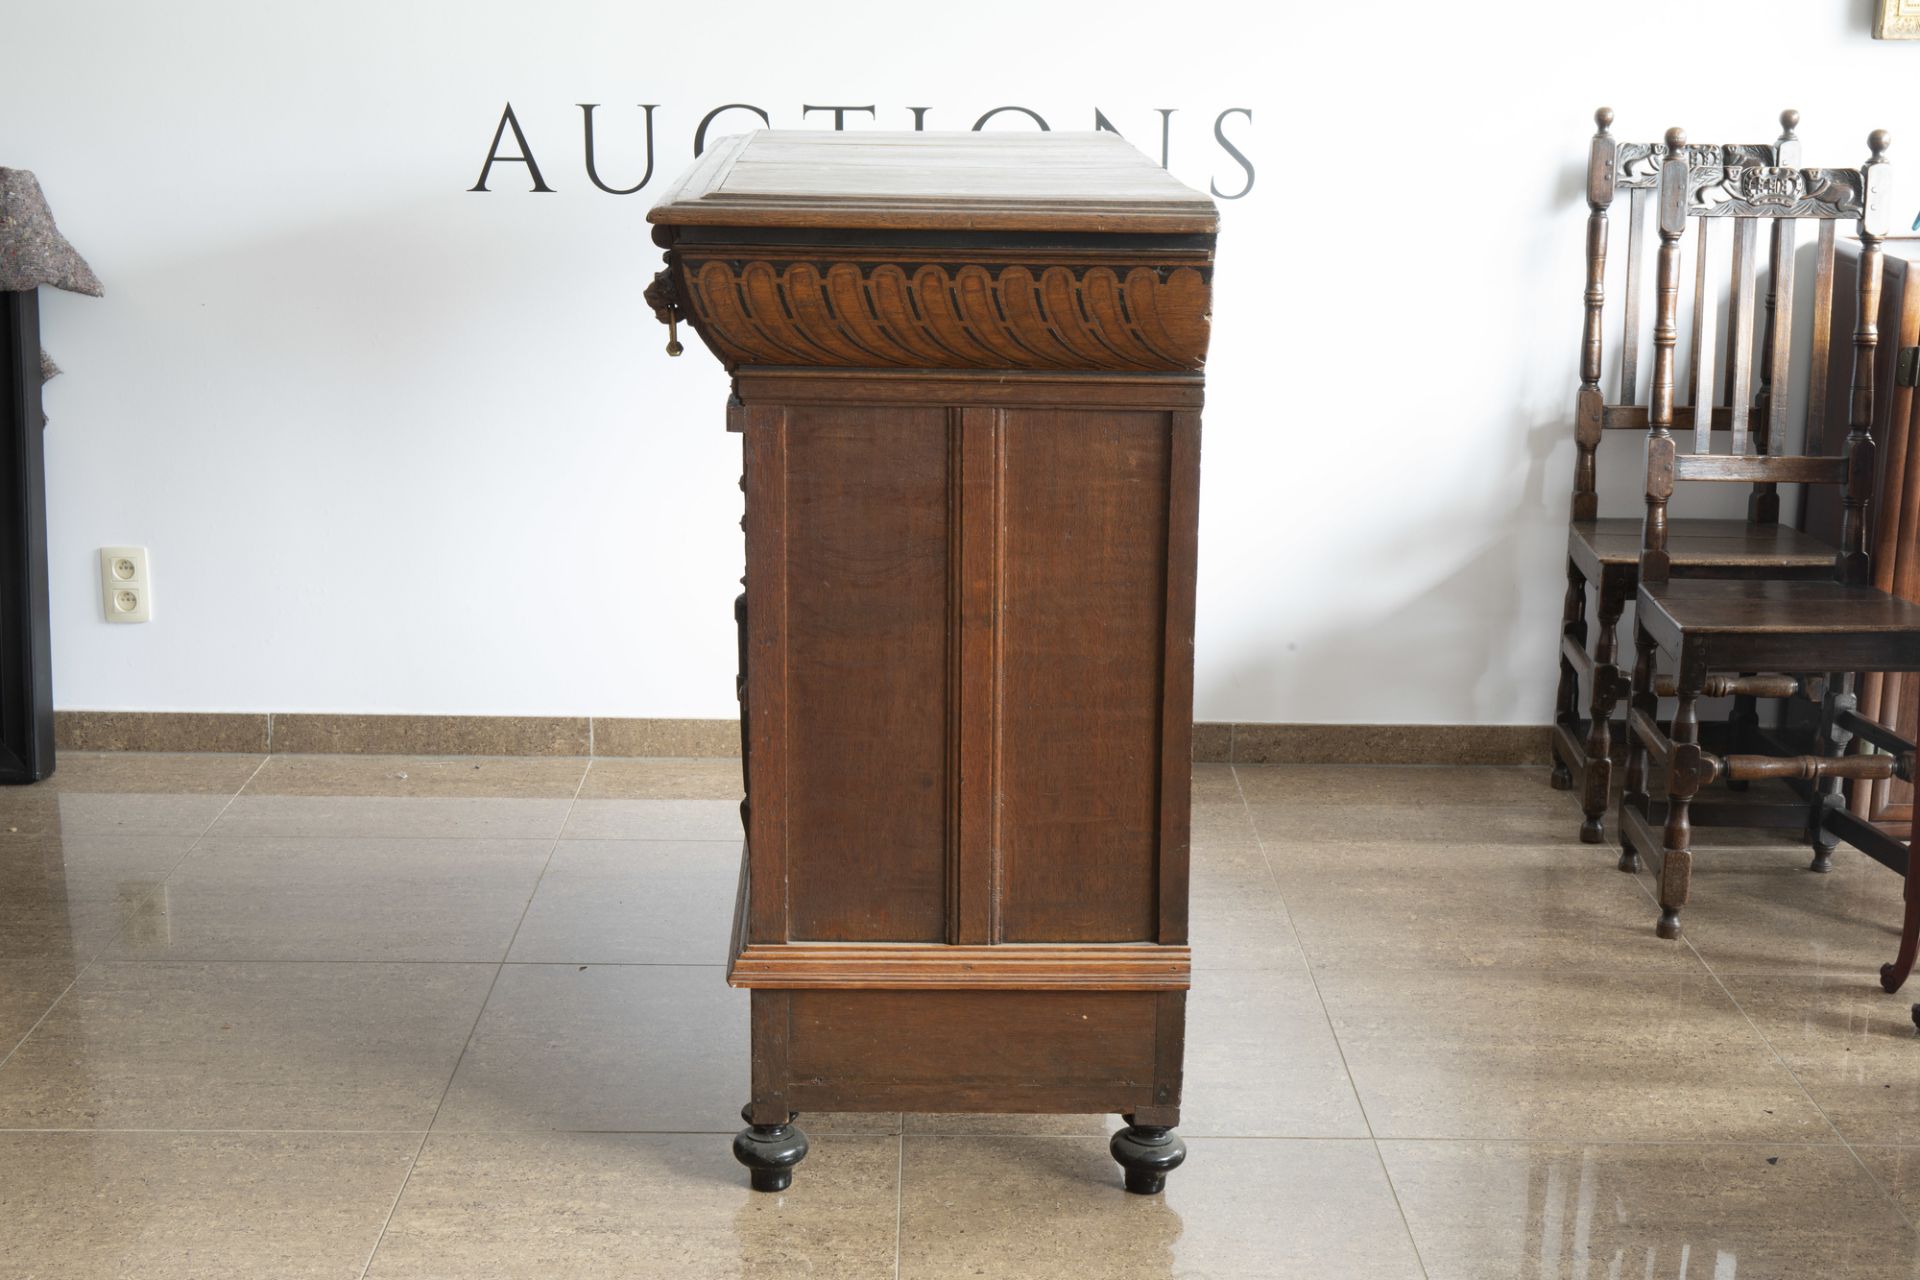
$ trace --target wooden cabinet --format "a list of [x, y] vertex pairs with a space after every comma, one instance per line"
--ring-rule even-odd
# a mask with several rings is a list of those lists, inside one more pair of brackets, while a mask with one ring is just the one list
[[[1904, 236], [1885, 240], [1873, 435], [1877, 446], [1875, 499], [1868, 514], [1876, 586], [1909, 600], [1920, 600], [1920, 399], [1913, 390], [1920, 349], [1920, 237]], [[1835, 452], [1846, 426], [1853, 353], [1850, 335], [1857, 305], [1860, 251], [1858, 240], [1842, 240], [1836, 254], [1832, 344], [1825, 386], [1826, 452]], [[1920, 676], [1912, 673], [1863, 673], [1858, 684], [1861, 711], [1911, 741], [1920, 733]], [[1894, 835], [1907, 838], [1912, 824], [1914, 787], [1898, 779], [1850, 782], [1852, 809]], [[1811, 486], [1803, 512], [1802, 528], [1830, 542], [1837, 542], [1840, 529], [1840, 496], [1836, 486]]]
[[1216, 209], [1115, 136], [761, 132], [718, 143], [649, 214], [669, 264], [648, 295], [663, 320], [689, 325], [735, 377], [728, 424], [743, 436], [747, 558], [742, 650], [748, 828], [729, 981], [752, 992], [753, 1087], [736, 1151], [761, 1190], [786, 1187], [806, 1144], [790, 1113], [823, 1110], [1123, 1113], [1131, 1119], [1113, 1142], [1130, 1190], [1156, 1191], [1184, 1153], [1177, 1136], [1188, 954], [1187, 908], [1193, 596], [1201, 409]]

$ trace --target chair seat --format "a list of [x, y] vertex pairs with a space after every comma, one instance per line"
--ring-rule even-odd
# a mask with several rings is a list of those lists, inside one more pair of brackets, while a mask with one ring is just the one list
[[[1669, 520], [1668, 553], [1675, 570], [1735, 571], [1742, 569], [1830, 572], [1835, 558], [1835, 548], [1793, 528], [1778, 524], [1753, 524], [1741, 519], [1690, 518]], [[1570, 533], [1577, 557], [1582, 543], [1596, 565], [1636, 564], [1642, 548], [1642, 520], [1638, 518], [1603, 518], [1598, 520], [1573, 522]]]
[[1849, 670], [1920, 670], [1920, 605], [1872, 587], [1813, 580], [1698, 579], [1639, 586], [1639, 615], [1656, 640], [1671, 651], [1690, 639], [1705, 643], [1709, 662], [1717, 669], [1746, 657], [1761, 660], [1763, 670], [1825, 670], [1842, 661]]

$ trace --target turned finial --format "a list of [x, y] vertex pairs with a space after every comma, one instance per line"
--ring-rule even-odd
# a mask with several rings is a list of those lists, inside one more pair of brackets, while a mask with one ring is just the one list
[[1790, 141], [1797, 140], [1796, 130], [1801, 118], [1800, 114], [1797, 110], [1789, 108], [1781, 112], [1779, 119], [1782, 129], [1781, 141]]
[[1687, 136], [1684, 129], [1676, 126], [1667, 130], [1665, 136], [1665, 145], [1669, 154], [1677, 154], [1684, 150], [1687, 144]]
[[1884, 160], [1884, 153], [1890, 145], [1891, 139], [1890, 133], [1884, 129], [1876, 129], [1869, 135], [1868, 142], [1871, 154], [1871, 162], [1878, 162]]
[[1593, 117], [1599, 134], [1603, 135], [1607, 134], [1614, 119], [1614, 114], [1612, 108], [1603, 106], [1596, 110]]

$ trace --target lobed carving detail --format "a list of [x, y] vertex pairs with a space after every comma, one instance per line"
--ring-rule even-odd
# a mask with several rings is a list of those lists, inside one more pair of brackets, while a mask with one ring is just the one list
[[729, 365], [1186, 371], [1202, 368], [1209, 336], [1210, 282], [1197, 267], [927, 264], [697, 259], [685, 254], [682, 259], [683, 302], [711, 347]]
[[[1652, 189], [1658, 186], [1660, 171], [1669, 151], [1664, 143], [1620, 143], [1616, 151], [1616, 186], [1621, 189]], [[1688, 162], [1693, 168], [1739, 166], [1772, 166], [1777, 158], [1775, 147], [1769, 144], [1691, 144], [1686, 148]]]
[[1858, 170], [1755, 166], [1709, 167], [1691, 170], [1688, 177], [1689, 216], [1712, 216], [1858, 218], [1862, 215], [1864, 183]]

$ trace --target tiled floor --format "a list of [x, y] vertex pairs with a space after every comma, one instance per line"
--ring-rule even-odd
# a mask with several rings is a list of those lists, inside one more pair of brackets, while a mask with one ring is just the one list
[[906, 1277], [1920, 1277], [1920, 1048], [1903, 998], [1882, 996], [1873, 978], [1893, 949], [1900, 883], [1855, 854], [1815, 877], [1801, 847], [1741, 835], [1701, 851], [1684, 943], [1658, 941], [1648, 879], [1614, 871], [1614, 850], [1577, 844], [1575, 807], [1536, 770], [1198, 766], [1195, 783], [1194, 948], [1184, 1132], [1191, 1154], [1160, 1199], [1122, 1193], [1101, 1117], [808, 1116], [814, 1147], [788, 1195], [754, 1196], [727, 1149], [746, 1090], [746, 999], [721, 980], [738, 851], [737, 762], [67, 755], [51, 783], [0, 792], [0, 1277], [447, 1277]]

